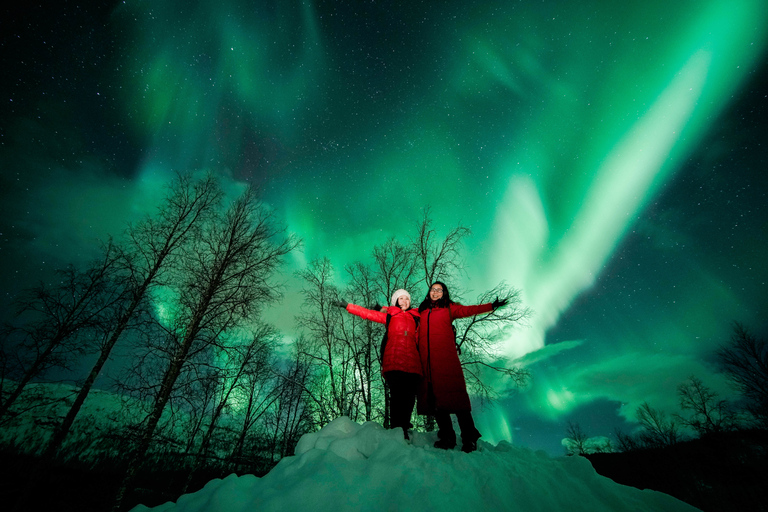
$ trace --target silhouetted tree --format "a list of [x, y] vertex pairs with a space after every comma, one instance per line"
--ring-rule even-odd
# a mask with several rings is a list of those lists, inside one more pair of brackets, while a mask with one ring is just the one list
[[[370, 280], [370, 287], [366, 286], [356, 285], [354, 277], [350, 289], [359, 291], [355, 294], [365, 297], [363, 304], [375, 303], [380, 297], [386, 305], [395, 291], [402, 288], [412, 293], [417, 293], [416, 287], [422, 281], [419, 277], [419, 259], [417, 255], [415, 242], [405, 245], [398, 242], [394, 237], [390, 237], [385, 243], [375, 246], [372, 254], [373, 262], [373, 274]], [[371, 322], [363, 322], [362, 327], [364, 337], [370, 340], [371, 346], [375, 347], [382, 339], [385, 327]], [[382, 423], [385, 428], [389, 428], [390, 412], [390, 396], [388, 384], [379, 371], [379, 381], [383, 391], [383, 402]], [[430, 245], [430, 233], [420, 233], [425, 237], [423, 251]], [[380, 350], [375, 350], [376, 360], [380, 369], [382, 364]], [[416, 301], [417, 295], [414, 294], [412, 307], [419, 305]], [[367, 298], [366, 293], [370, 293], [371, 297]]]
[[212, 175], [196, 181], [189, 175], [178, 175], [168, 188], [168, 193], [158, 208], [157, 213], [128, 228], [125, 242], [120, 247], [120, 255], [116, 262], [119, 267], [119, 275], [126, 295], [108, 324], [103, 325], [102, 340], [98, 352], [99, 356], [82, 385], [73, 403], [65, 417], [55, 430], [44, 452], [45, 456], [52, 457], [62, 445], [76, 417], [118, 341], [132, 323], [142, 316], [152, 289], [162, 284], [166, 273], [176, 265], [175, 258], [189, 240], [197, 235], [221, 199], [221, 190]]
[[186, 364], [199, 353], [220, 343], [223, 335], [242, 325], [247, 318], [258, 317], [260, 309], [278, 297], [278, 289], [271, 281], [272, 274], [287, 254], [299, 244], [291, 237], [280, 239], [280, 230], [275, 228], [270, 214], [258, 202], [254, 191], [248, 188], [231, 206], [225, 214], [207, 224], [202, 233], [185, 252], [178, 270], [179, 283], [175, 286], [176, 298], [171, 306], [172, 313], [168, 321], [166, 340], [171, 356], [163, 372], [150, 413], [143, 427], [141, 436], [130, 459], [127, 471], [116, 498], [115, 509], [119, 509], [126, 490], [131, 484], [138, 468], [152, 441], [153, 435], [176, 383]]
[[757, 424], [765, 428], [768, 427], [768, 345], [764, 339], [759, 339], [749, 332], [742, 324], [737, 322], [733, 326], [733, 332], [729, 343], [721, 347], [717, 353], [718, 362], [721, 369], [741, 394], [746, 405], [746, 409], [752, 416]]
[[642, 445], [637, 437], [627, 433], [617, 427], [614, 431], [614, 436], [616, 439], [616, 445], [619, 451], [624, 452], [630, 452], [642, 448]]
[[530, 309], [523, 306], [519, 291], [503, 283], [480, 295], [475, 302], [479, 304], [492, 302], [497, 298], [508, 301], [506, 305], [489, 313], [455, 321], [457, 335], [456, 342], [469, 389], [482, 400], [494, 400], [496, 391], [488, 384], [487, 371], [499, 373], [510, 379], [515, 387], [525, 386], [530, 381], [530, 372], [523, 366], [510, 364], [501, 353], [500, 345], [508, 334], [508, 330], [526, 320], [531, 314]]
[[187, 417], [185, 422], [188, 426], [184, 430], [188, 432], [188, 437], [184, 453], [192, 458], [192, 467], [201, 455], [198, 447], [202, 444], [198, 438], [204, 430], [206, 419], [213, 415], [216, 408], [220, 383], [226, 370], [214, 361], [213, 348], [198, 355], [194, 361], [190, 361], [185, 367], [168, 402], [168, 408], [175, 408], [184, 411]]
[[247, 391], [242, 389], [248, 375], [266, 374], [270, 365], [270, 356], [278, 335], [274, 328], [267, 324], [261, 324], [254, 327], [250, 341], [243, 343], [236, 339], [217, 352], [211, 367], [214, 368], [212, 383], [214, 398], [207, 420], [207, 425], [196, 453], [192, 464], [192, 468], [182, 492], [186, 491], [196, 471], [200, 469], [204, 459], [208, 454], [215, 431], [223, 415], [225, 408], [231, 408], [236, 404], [240, 404]]
[[[375, 246], [372, 253], [373, 267], [371, 279], [371, 294], [380, 297], [387, 302], [396, 290], [403, 289], [416, 292], [415, 287], [422, 281], [418, 273], [420, 259], [417, 254], [415, 243], [404, 245], [399, 242], [392, 236], [385, 243]], [[419, 234], [424, 238], [421, 250], [427, 252], [434, 235], [428, 232]]]
[[423, 216], [417, 227], [417, 233], [411, 244], [413, 252], [416, 258], [417, 267], [421, 270], [417, 271], [427, 288], [436, 281], [448, 281], [450, 277], [464, 272], [464, 265], [461, 253], [464, 238], [472, 233], [466, 226], [459, 225], [449, 231], [442, 240], [438, 240], [436, 232], [432, 225], [432, 220], [430, 216], [430, 208], [426, 207], [423, 212]]
[[255, 428], [262, 420], [279, 397], [282, 383], [278, 377], [278, 372], [275, 368], [275, 364], [272, 360], [262, 362], [261, 358], [269, 358], [270, 354], [261, 349], [256, 355], [254, 363], [247, 366], [242, 379], [242, 392], [244, 396], [241, 400], [244, 405], [240, 413], [242, 425], [239, 430], [230, 457], [236, 468], [243, 463], [243, 457], [246, 441], [249, 437], [253, 438], [259, 435], [267, 436], [266, 427], [259, 429]]
[[296, 273], [306, 283], [302, 290], [304, 297], [302, 312], [297, 318], [297, 325], [303, 329], [306, 336], [306, 342], [302, 347], [302, 355], [306, 356], [324, 377], [322, 385], [312, 395], [316, 401], [319, 422], [326, 423], [339, 416], [348, 416], [354, 420], [356, 408], [355, 399], [359, 389], [356, 373], [354, 348], [342, 334], [343, 321], [340, 309], [332, 305], [332, 301], [337, 300], [339, 296], [339, 289], [333, 284], [334, 272], [330, 259], [324, 258], [310, 263], [309, 268]]
[[11, 359], [12, 363], [7, 365], [10, 370], [6, 375], [16, 378], [13, 388], [5, 397], [0, 392], [0, 420], [6, 415], [29, 382], [42, 376], [52, 368], [68, 369], [74, 357], [92, 350], [95, 333], [110, 320], [113, 306], [123, 300], [125, 289], [116, 282], [117, 254], [113, 245], [108, 243], [101, 258], [81, 271], [71, 266], [58, 272], [59, 282], [54, 284], [41, 283], [32, 289], [18, 302], [17, 319], [19, 325], [10, 326], [6, 330], [3, 347], [6, 359]]
[[737, 417], [725, 400], [717, 400], [717, 393], [705, 386], [701, 380], [694, 376], [690, 376], [688, 380], [678, 386], [678, 394], [682, 410], [691, 412], [688, 416], [675, 415], [683, 425], [690, 427], [700, 435], [704, 435], [733, 430], [737, 424]]
[[579, 424], [574, 422], [569, 421], [567, 425], [566, 440], [567, 444], [566, 447], [568, 455], [584, 455], [588, 453], [587, 446], [588, 437]]
[[[375, 417], [374, 402], [386, 402], [384, 390], [385, 383], [381, 374], [380, 347], [384, 329], [383, 325], [361, 319], [354, 315], [342, 315], [341, 332], [344, 342], [350, 347], [354, 359], [359, 387], [359, 400], [364, 408], [364, 421], [372, 421]], [[369, 267], [359, 262], [347, 267], [349, 281], [344, 296], [353, 303], [369, 306], [380, 296], [380, 289], [375, 274]], [[388, 418], [384, 416], [384, 426], [388, 426]]]
[[563, 441], [568, 455], [584, 455], [598, 453], [605, 453], [613, 451], [613, 446], [610, 440], [604, 437], [594, 438], [589, 438], [578, 423], [569, 421], [567, 425], [566, 437]]
[[270, 454], [279, 458], [291, 453], [303, 433], [314, 431], [322, 424], [315, 419], [323, 417], [318, 411], [323, 408], [322, 391], [326, 385], [324, 373], [316, 372], [317, 367], [309, 354], [306, 337], [300, 336], [294, 345], [291, 358], [286, 366], [278, 372], [279, 388], [277, 400], [271, 415], [272, 440], [270, 446]]
[[662, 410], [654, 409], [646, 402], [644, 402], [636, 411], [637, 419], [642, 428], [638, 435], [638, 439], [643, 447], [668, 447], [677, 444], [681, 439], [681, 435], [678, 426], [672, 418], [668, 419], [666, 414]]

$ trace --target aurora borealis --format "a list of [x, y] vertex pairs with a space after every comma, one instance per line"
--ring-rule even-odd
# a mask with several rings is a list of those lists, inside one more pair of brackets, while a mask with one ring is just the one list
[[731, 393], [712, 365], [712, 351], [728, 338], [733, 320], [763, 334], [766, 299], [766, 157], [768, 6], [761, 0], [606, 2], [527, 1], [367, 2], [123, 1], [104, 8], [89, 4], [23, 7], [3, 16], [0, 209], [3, 307], [24, 287], [49, 277], [55, 267], [86, 260], [99, 240], [155, 207], [163, 186], [177, 170], [213, 169], [235, 190], [248, 182], [260, 187], [265, 201], [305, 244], [286, 270], [286, 297], [270, 319], [291, 340], [296, 306], [302, 302], [291, 274], [319, 256], [328, 256], [337, 268], [364, 258], [390, 235], [405, 240], [428, 205], [438, 231], [461, 223], [473, 229], [466, 246], [467, 276], [455, 276], [469, 300], [503, 280], [519, 289], [534, 314], [528, 327], [509, 333], [505, 353], [529, 365], [535, 382], [477, 416], [487, 440], [503, 439], [556, 453], [568, 420], [578, 421], [589, 435], [608, 436], [616, 425], [631, 430], [634, 411], [643, 401], [676, 413], [676, 385], [695, 374], [726, 398]]

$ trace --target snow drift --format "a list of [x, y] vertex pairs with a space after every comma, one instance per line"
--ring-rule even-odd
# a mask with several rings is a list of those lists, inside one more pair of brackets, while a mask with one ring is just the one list
[[230, 475], [226, 478], [213, 480], [198, 492], [181, 496], [176, 503], [167, 503], [152, 509], [139, 505], [132, 512], [235, 512], [309, 510], [318, 511], [432, 511], [441, 512], [478, 510], [599, 512], [636, 511], [693, 511], [697, 509], [666, 494], [621, 485], [596, 473], [587, 459], [578, 456], [557, 458], [502, 442], [495, 446], [480, 441], [478, 452], [445, 451], [433, 448], [435, 433], [413, 433], [411, 443], [404, 441], [401, 429], [386, 430], [376, 423], [356, 424], [344, 416], [333, 421], [317, 432], [303, 436], [296, 447], [296, 455], [284, 458], [264, 477]]

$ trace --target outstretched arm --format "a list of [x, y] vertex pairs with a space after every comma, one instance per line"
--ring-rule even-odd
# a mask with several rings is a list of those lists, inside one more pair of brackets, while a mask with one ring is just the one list
[[450, 307], [452, 319], [468, 317], [490, 312], [494, 309], [493, 304], [489, 303], [485, 304], [466, 306], [455, 303], [451, 303]]
[[346, 304], [346, 310], [350, 313], [360, 317], [367, 320], [379, 323], [385, 324], [387, 315], [386, 311], [378, 311], [364, 308], [360, 306], [353, 304]]

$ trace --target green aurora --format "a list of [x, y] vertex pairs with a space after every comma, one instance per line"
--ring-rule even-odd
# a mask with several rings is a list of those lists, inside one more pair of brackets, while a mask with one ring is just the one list
[[286, 297], [269, 319], [290, 339], [295, 335], [293, 319], [301, 300], [292, 272], [317, 257], [328, 256], [337, 269], [367, 256], [391, 235], [405, 241], [427, 205], [440, 232], [461, 223], [473, 229], [466, 245], [467, 276], [455, 276], [455, 285], [467, 290], [465, 301], [503, 281], [523, 290], [524, 303], [535, 311], [529, 326], [508, 333], [504, 353], [532, 368], [534, 383], [479, 414], [485, 440], [505, 439], [556, 453], [568, 420], [579, 420], [589, 434], [608, 436], [616, 425], [631, 429], [635, 408], [644, 401], [668, 410], [677, 410], [676, 386], [694, 373], [726, 397], [731, 393], [707, 361], [713, 349], [728, 337], [733, 319], [760, 330], [766, 305], [766, 225], [765, 86], [758, 91], [760, 73], [765, 78], [768, 7], [763, 0], [654, 1], [615, 3], [596, 1], [368, 2], [123, 1], [109, 8], [19, 14], [13, 32], [3, 36], [2, 169], [2, 283], [6, 300], [56, 267], [88, 257], [94, 243], [156, 206], [164, 185], [177, 170], [211, 169], [221, 174], [234, 192], [250, 182], [305, 245], [286, 269]]

